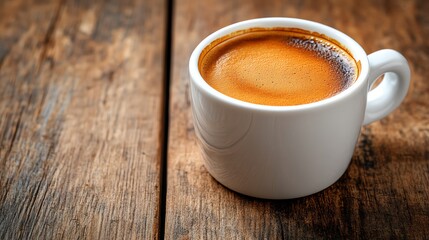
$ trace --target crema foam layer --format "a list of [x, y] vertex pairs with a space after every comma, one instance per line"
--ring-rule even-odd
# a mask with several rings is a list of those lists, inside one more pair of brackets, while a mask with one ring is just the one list
[[348, 88], [357, 79], [358, 69], [355, 61], [345, 50], [328, 40], [308, 34], [297, 32], [287, 29], [258, 29], [252, 31], [244, 32], [208, 46], [200, 57], [199, 64], [199, 69], [202, 76], [209, 85], [218, 91], [228, 96], [247, 102], [265, 105], [282, 106], [299, 105], [319, 101], [335, 95]]

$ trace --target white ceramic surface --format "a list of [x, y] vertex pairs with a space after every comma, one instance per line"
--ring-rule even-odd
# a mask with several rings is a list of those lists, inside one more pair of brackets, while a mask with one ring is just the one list
[[[243, 194], [255, 197], [273, 199], [286, 199], [306, 196], [322, 190], [333, 184], [343, 175], [351, 160], [362, 125], [370, 123], [387, 115], [401, 103], [407, 92], [410, 79], [410, 70], [407, 62], [401, 54], [393, 50], [380, 50], [368, 56], [359, 44], [346, 35], [325, 25], [305, 20], [289, 18], [264, 18], [240, 22], [221, 29], [204, 39], [196, 48], [192, 54], [189, 62], [191, 102], [195, 128], [202, 151], [205, 166], [211, 175], [224, 186]], [[204, 48], [213, 41], [232, 32], [253, 27], [285, 27], [298, 28], [323, 34], [339, 42], [349, 50], [356, 61], [360, 61], [361, 69], [358, 79], [350, 88], [335, 96], [318, 102], [295, 106], [265, 106], [241, 101], [227, 96], [210, 87], [201, 76], [198, 69], [198, 58]], [[383, 82], [368, 94], [371, 84], [386, 72]]]

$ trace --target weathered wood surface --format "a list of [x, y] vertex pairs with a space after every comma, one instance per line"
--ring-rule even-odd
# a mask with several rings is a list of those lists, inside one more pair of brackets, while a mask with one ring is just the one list
[[[426, 239], [429, 235], [429, 84], [427, 80], [429, 69], [429, 3], [423, 0], [419, 1], [309, 1], [249, 1], [235, 0], [222, 2], [214, 1], [179, 0], [175, 2], [173, 28], [173, 54], [168, 155], [165, 236], [169, 239], [275, 239], [285, 238], [298, 239], [331, 238], [342, 239], [349, 238], [372, 239]], [[361, 43], [368, 53], [384, 48], [397, 49], [407, 57], [411, 65], [413, 86], [407, 98], [400, 108], [383, 120], [364, 127], [349, 169], [337, 183], [326, 190], [306, 198], [284, 201], [271, 201], [255, 199], [236, 194], [217, 183], [204, 168], [194, 134], [187, 92], [188, 83], [187, 60], [194, 47], [208, 34], [224, 26], [241, 20], [267, 16], [283, 16], [304, 18], [324, 23], [343, 31]]]
[[[20, 0], [0, 1], [0, 239], [133, 239], [153, 239], [165, 237], [169, 239], [360, 238], [400, 238], [423, 239], [429, 236], [429, 96], [429, 83], [426, 78], [429, 71], [429, 3], [423, 0], [396, 1], [300, 1], [246, 1], [242, 0], [220, 1], [176, 0], [173, 7], [172, 48], [168, 47], [167, 1], [150, 0], [134, 1]], [[321, 22], [340, 29], [360, 42], [368, 53], [383, 48], [393, 48], [402, 52], [411, 62], [413, 86], [403, 106], [383, 120], [364, 127], [349, 169], [337, 183], [325, 191], [306, 198], [284, 201], [269, 201], [242, 196], [223, 187], [210, 177], [203, 165], [194, 134], [187, 90], [188, 79], [187, 66], [190, 53], [202, 38], [221, 27], [241, 20], [266, 16], [283, 16], [304, 18]], [[164, 129], [164, 99], [169, 96], [169, 128]], [[164, 77], [171, 75], [170, 95], [164, 85]], [[168, 159], [165, 167], [163, 157], [166, 153]], [[168, 142], [168, 153], [162, 150]], [[169, 138], [167, 143], [165, 138], [167, 129]]]
[[15, 0], [0, 2], [0, 239], [133, 239], [159, 239], [160, 227], [160, 189], [162, 140], [164, 55], [166, 2], [157, 0], [135, 1], [47, 1]]

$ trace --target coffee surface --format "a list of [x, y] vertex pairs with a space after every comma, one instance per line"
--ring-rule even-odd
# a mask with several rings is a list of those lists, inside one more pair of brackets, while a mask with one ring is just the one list
[[259, 29], [245, 32], [210, 45], [204, 50], [199, 59], [199, 69], [202, 76], [209, 85], [218, 91], [228, 96], [247, 102], [265, 105], [282, 106], [299, 105], [319, 101], [335, 95], [349, 87], [357, 78], [358, 70], [355, 62], [351, 56], [344, 50], [330, 41], [304, 33], [294, 32], [288, 29]]

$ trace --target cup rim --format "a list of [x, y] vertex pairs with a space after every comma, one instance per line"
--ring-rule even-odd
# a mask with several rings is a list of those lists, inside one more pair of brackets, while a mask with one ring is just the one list
[[[190, 79], [200, 90], [222, 102], [238, 107], [263, 111], [296, 111], [317, 108], [335, 103], [349, 96], [362, 87], [366, 82], [369, 71], [369, 65], [367, 55], [363, 48], [353, 39], [339, 30], [317, 22], [297, 18], [275, 17], [270, 17], [266, 18], [259, 18], [242, 21], [229, 25], [218, 30], [209, 35], [199, 43], [192, 53], [189, 62], [189, 69]], [[218, 39], [231, 33], [241, 30], [256, 27], [268, 28], [273, 27], [286, 27], [302, 29], [308, 31], [322, 34], [338, 42], [346, 48], [357, 63], [359, 60], [360, 70], [359, 75], [355, 82], [350, 87], [335, 95], [315, 102], [297, 105], [287, 106], [275, 106], [252, 103], [230, 97], [220, 92], [209, 85], [202, 77], [198, 67], [199, 58], [201, 53], [209, 44]]]

